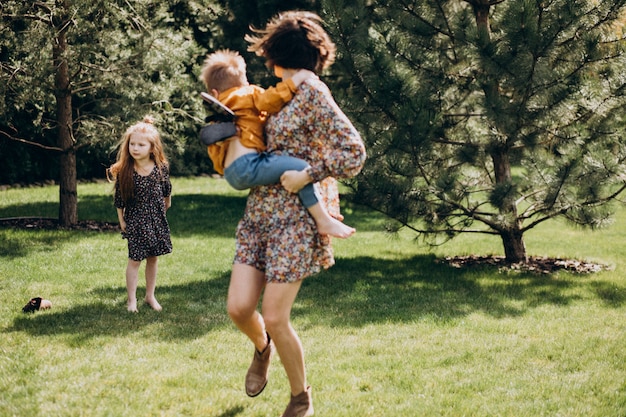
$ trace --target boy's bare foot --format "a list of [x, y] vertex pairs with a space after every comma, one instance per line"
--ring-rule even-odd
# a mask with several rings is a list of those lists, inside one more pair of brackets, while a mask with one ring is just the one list
[[132, 312], [134, 313], [138, 312], [136, 299], [134, 300], [128, 300], [127, 307], [128, 312]]
[[330, 218], [330, 220], [322, 222], [317, 223], [318, 232], [323, 235], [327, 235], [339, 238], [347, 238], [353, 235], [356, 231], [355, 229], [349, 226], [334, 218]]
[[162, 311], [162, 307], [155, 298], [149, 299], [145, 298], [145, 303], [149, 305], [153, 310], [158, 311]]

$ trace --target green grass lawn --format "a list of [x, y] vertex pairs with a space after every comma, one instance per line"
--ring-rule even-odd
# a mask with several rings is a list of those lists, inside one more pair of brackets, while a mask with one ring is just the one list
[[[409, 232], [391, 236], [384, 233], [384, 218], [358, 207], [344, 207], [345, 222], [358, 228], [354, 238], [334, 241], [337, 266], [305, 281], [293, 310], [293, 321], [303, 341], [316, 416], [348, 417], [443, 416], [626, 416], [626, 281], [623, 276], [626, 259], [626, 209], [621, 209], [612, 228], [598, 232], [576, 230], [556, 220], [525, 236], [529, 254], [584, 259], [611, 265], [612, 269], [591, 275], [507, 273], [488, 268], [456, 269], [436, 261], [447, 255], [502, 253], [499, 239], [468, 234], [433, 250], [416, 242]], [[160, 258], [157, 296], [164, 309], [160, 314], [143, 305], [138, 314], [127, 314], [124, 274], [127, 253], [126, 242], [115, 232], [0, 229], [0, 416], [202, 416], [219, 417], [280, 416], [289, 399], [288, 385], [278, 356], [270, 372], [270, 382], [262, 395], [252, 400], [244, 394], [243, 379], [252, 356], [252, 345], [234, 327], [225, 313], [225, 300], [234, 246], [234, 230], [245, 203], [245, 192], [232, 191], [223, 181], [209, 178], [176, 178], [170, 220], [174, 253]], [[57, 215], [58, 187], [0, 190], [0, 217]], [[79, 185], [79, 218], [115, 222], [110, 183], [92, 183]], [[29, 298], [39, 295], [52, 301], [53, 309], [28, 315], [20, 311]], [[143, 276], [137, 298], [143, 297]]]

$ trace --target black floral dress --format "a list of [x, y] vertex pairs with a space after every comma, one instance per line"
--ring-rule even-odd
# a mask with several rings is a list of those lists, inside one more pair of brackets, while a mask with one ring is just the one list
[[164, 255], [172, 252], [172, 247], [169, 224], [166, 217], [165, 198], [171, 195], [172, 188], [167, 167], [161, 170], [156, 166], [148, 176], [141, 176], [135, 171], [133, 175], [134, 187], [134, 199], [125, 203], [122, 199], [118, 182], [115, 188], [115, 207], [124, 209], [124, 219], [126, 223], [126, 232], [121, 235], [128, 240], [128, 248], [129, 258], [135, 261], [140, 261], [149, 257]]

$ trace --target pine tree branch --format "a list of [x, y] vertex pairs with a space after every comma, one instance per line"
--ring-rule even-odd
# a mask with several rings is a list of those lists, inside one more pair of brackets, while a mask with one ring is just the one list
[[21, 142], [29, 145], [41, 148], [46, 150], [58, 152], [63, 152], [63, 149], [59, 148], [60, 147], [55, 147], [44, 145], [40, 143], [24, 139], [16, 137], [13, 136], [1, 130], [0, 129], [0, 134], [13, 141]]
[[9, 75], [7, 80], [6, 85], [9, 85], [11, 80], [19, 73], [26, 74], [26, 71], [21, 67], [15, 67], [3, 62], [0, 62], [0, 70], [5, 73]]
[[467, 147], [476, 148], [476, 149], [480, 148], [480, 145], [462, 141], [455, 141], [443, 138], [433, 138], [431, 142], [444, 145], [450, 145], [454, 146]]
[[[73, 95], [87, 91], [93, 90], [98, 88], [97, 86], [93, 85], [88, 85], [84, 87], [73, 88], [72, 91], [72, 95]], [[89, 81], [86, 81], [82, 83], [86, 83]], [[93, 80], [89, 80], [90, 83]]]
[[[452, 226], [444, 228], [420, 228], [406, 221], [400, 220], [381, 208], [364, 202], [359, 202], [357, 203], [383, 215], [391, 218], [399, 223], [403, 226], [419, 234], [428, 235], [439, 235], [443, 233], [447, 234], [470, 233], [476, 234], [499, 235], [499, 232], [492, 230], [469, 229], [461, 228], [457, 228]], [[457, 224], [463, 223], [463, 221], [459, 221]]]
[[469, 4], [473, 6], [481, 6], [485, 7], [487, 6], [491, 7], [504, 2], [506, 0], [461, 0], [464, 2]]
[[[571, 204], [556, 211], [550, 212], [543, 217], [525, 226], [520, 230], [524, 233], [529, 230], [546, 221], [559, 216], [565, 215], [572, 210], [578, 207], [589, 207], [600, 206], [616, 199], [626, 190], [626, 184], [624, 184], [613, 193], [603, 198], [585, 202], [578, 204]], [[580, 223], [581, 226], [586, 226], [587, 224]], [[572, 221], [576, 221], [572, 218], [568, 218]], [[546, 212], [543, 210], [539, 212]], [[533, 216], [537, 214], [536, 212]]]
[[[349, 60], [354, 71], [355, 77], [360, 87], [365, 93], [366, 97], [380, 109], [382, 113], [386, 115], [390, 120], [396, 121], [395, 117], [377, 98], [378, 96], [375, 91], [372, 91], [369, 85], [365, 80], [360, 70], [356, 68], [354, 56], [351, 52], [351, 48], [348, 47], [348, 40], [349, 38], [341, 25], [337, 25], [339, 39], [344, 45], [343, 51], [346, 56], [349, 55]], [[338, 16], [333, 17], [339, 22]]]
[[2, 18], [7, 18], [11, 20], [22, 20], [22, 19], [38, 21], [42, 22], [49, 26], [53, 26], [52, 19], [52, 10], [49, 6], [44, 3], [40, 2], [33, 2], [32, 5], [35, 9], [39, 9], [43, 10], [46, 16], [39, 16], [41, 15], [26, 13], [28, 14], [2, 14]]
[[[586, 12], [581, 15], [586, 17], [591, 16], [598, 16], [598, 21], [592, 25], [588, 27], [579, 27], [570, 38], [567, 39], [558, 45], [563, 46], [569, 43], [577, 41], [580, 37], [580, 33], [590, 33], [593, 31], [599, 29], [603, 25], [607, 23], [612, 23], [615, 19], [611, 17], [613, 10], [609, 10], [603, 17], [600, 12], [601, 12], [599, 4], [590, 9]], [[582, 16], [576, 16], [578, 21]]]
[[474, 210], [469, 209], [461, 204], [449, 200], [444, 198], [441, 198], [442, 201], [461, 211], [466, 217], [480, 222], [484, 224], [493, 229], [493, 234], [499, 234], [503, 229], [501, 225], [491, 219], [492, 213], [487, 214], [482, 214]]
[[[415, 9], [410, 6], [415, 6], [415, 2], [402, 2], [403, 10], [407, 12], [408, 14], [432, 29], [435, 32], [444, 35], [449, 38], [453, 38], [453, 34], [448, 24], [448, 31], [445, 31], [438, 27], [433, 24], [427, 20], [421, 15], [415, 11]], [[445, 17], [445, 13], [441, 15]]]
[[21, 15], [13, 14], [3, 14], [2, 16], [3, 18], [7, 18], [7, 20], [20, 20], [24, 19], [29, 20], [39, 21], [51, 26], [52, 24], [49, 18], [33, 14], [25, 14]]
[[33, 6], [34, 6], [37, 8], [41, 9], [45, 12], [50, 15], [52, 14], [52, 10], [47, 4], [40, 2], [33, 2]]
[[[466, 233], [473, 234], [499, 235], [499, 233], [492, 230], [470, 229], [450, 227], [446, 228], [421, 229], [415, 226], [408, 224], [404, 222], [400, 222], [403, 226], [417, 233], [424, 235], [435, 235], [440, 236], [442, 233], [447, 235], [454, 234]], [[445, 241], [451, 240], [451, 237]]]
[[[557, 30], [553, 31], [553, 36], [546, 42], [544, 42], [544, 49], [533, 52], [533, 69], [529, 75], [529, 81], [532, 80], [536, 63], [540, 58], [548, 56], [547, 51], [554, 47], [564, 48], [568, 43], [579, 41], [581, 32], [589, 33], [593, 30], [598, 29], [601, 25], [612, 21], [608, 13], [601, 18], [593, 25], [589, 27], [580, 27], [575, 30], [573, 35], [559, 43], [555, 43], [559, 35], [563, 34], [567, 29], [580, 19], [580, 15], [563, 25], [560, 25]], [[563, 78], [567, 79], [575, 75], [584, 68], [586, 63], [605, 61], [609, 61], [615, 57], [610, 56], [601, 58], [597, 60], [591, 60], [585, 59], [580, 65]], [[536, 92], [543, 87], [544, 90], [557, 85], [564, 80], [561, 79], [532, 89]], [[545, 34], [550, 32], [544, 29], [542, 25], [543, 19], [542, 20], [543, 13], [539, 13], [538, 31]], [[600, 9], [596, 6], [586, 12], [581, 16], [588, 16], [593, 14]], [[562, 59], [561, 62], [574, 63], [579, 61], [568, 60]], [[531, 82], [528, 86], [532, 86]]]

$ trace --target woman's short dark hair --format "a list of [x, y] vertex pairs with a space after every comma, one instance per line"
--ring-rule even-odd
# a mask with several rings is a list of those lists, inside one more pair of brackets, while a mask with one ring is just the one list
[[318, 73], [329, 66], [334, 62], [336, 47], [322, 26], [322, 19], [314, 13], [301, 11], [290, 11], [278, 15], [269, 21], [264, 30], [251, 28], [256, 35], [247, 35], [245, 39], [250, 43], [248, 50], [266, 58], [268, 66], [272, 67], [276, 65], [285, 68], [310, 70]]

